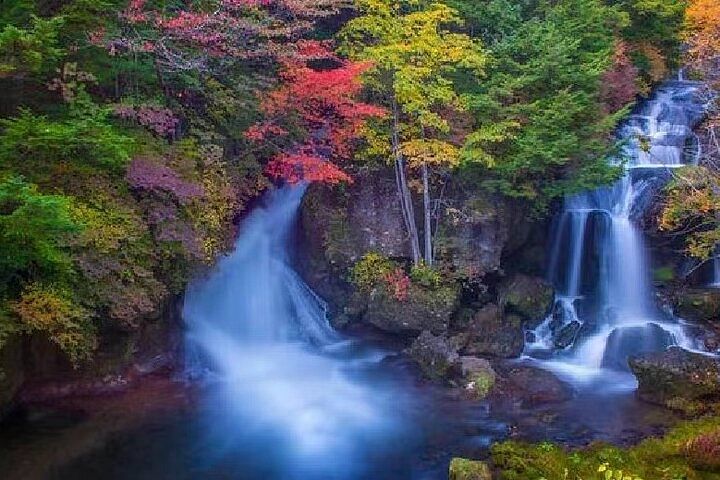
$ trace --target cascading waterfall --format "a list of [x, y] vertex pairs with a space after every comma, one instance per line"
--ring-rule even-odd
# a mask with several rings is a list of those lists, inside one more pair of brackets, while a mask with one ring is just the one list
[[695, 162], [698, 149], [692, 129], [702, 115], [702, 107], [696, 95], [697, 84], [680, 79], [662, 85], [650, 99], [642, 103], [618, 131], [619, 139], [625, 143], [624, 150], [627, 166], [624, 176], [613, 185], [566, 198], [557, 222], [550, 258], [549, 276], [556, 289], [555, 307], [547, 319], [531, 333], [526, 352], [529, 356], [541, 359], [545, 365], [577, 382], [594, 379], [603, 374], [626, 371], [628, 355], [661, 350], [676, 344], [689, 348], [694, 346], [677, 319], [655, 307], [643, 237], [635, 223], [649, 199], [668, 176], [668, 169]]
[[358, 354], [356, 345], [342, 340], [328, 323], [323, 302], [299, 277], [290, 266], [287, 251], [291, 233], [305, 188], [296, 186], [281, 189], [270, 194], [265, 207], [255, 209], [245, 223], [233, 253], [222, 261], [210, 277], [198, 282], [189, 289], [184, 309], [187, 327], [188, 372], [209, 379], [207, 406], [208, 440], [220, 461], [223, 456], [243, 457], [243, 471], [267, 478], [354, 478], [375, 442], [391, 442], [401, 414], [392, 409], [407, 409], [401, 395], [389, 388], [381, 388], [361, 378], [357, 365], [377, 362], [384, 356], [375, 349]]

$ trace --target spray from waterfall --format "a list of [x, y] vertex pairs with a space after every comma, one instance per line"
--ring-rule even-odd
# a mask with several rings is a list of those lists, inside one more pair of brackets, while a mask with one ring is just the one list
[[352, 342], [344, 341], [329, 325], [324, 302], [308, 287], [291, 267], [287, 251], [305, 186], [282, 188], [269, 194], [264, 207], [255, 209], [244, 223], [233, 253], [223, 260], [209, 277], [196, 282], [188, 291], [184, 308], [184, 317], [187, 324], [188, 373], [207, 379], [212, 384], [206, 399], [208, 442], [220, 460], [225, 457], [253, 458], [260, 464], [249, 471], [269, 471], [269, 478], [353, 478], [363, 467], [362, 459], [397, 434], [402, 413], [394, 410], [409, 408], [402, 395], [390, 388], [381, 388], [361, 379], [363, 363], [376, 363], [385, 356], [375, 349], [360, 353]]

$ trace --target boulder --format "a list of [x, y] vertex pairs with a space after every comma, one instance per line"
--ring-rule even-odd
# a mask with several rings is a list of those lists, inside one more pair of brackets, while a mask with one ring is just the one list
[[546, 318], [553, 305], [553, 298], [554, 294], [552, 286], [545, 280], [539, 277], [533, 277], [522, 274], [516, 274], [507, 282], [501, 288], [499, 294], [499, 303], [507, 310], [517, 314], [525, 321], [531, 325], [536, 325]]
[[541, 405], [564, 402], [572, 398], [573, 392], [570, 386], [559, 379], [551, 372], [539, 368], [526, 365], [509, 365], [496, 365], [496, 371], [498, 372], [499, 396], [522, 408], [533, 408]]
[[560, 349], [564, 349], [568, 347], [573, 344], [576, 338], [578, 333], [582, 329], [582, 325], [578, 320], [574, 320], [569, 323], [561, 327], [554, 338], [554, 344], [556, 348]]
[[676, 314], [685, 319], [697, 322], [711, 323], [720, 328], [720, 289], [689, 289], [674, 293], [673, 304]]
[[303, 199], [300, 214], [300, 253], [296, 265], [300, 274], [310, 287], [329, 304], [330, 318], [334, 325], [340, 327], [353, 318], [354, 312], [346, 309], [350, 300], [353, 288], [347, 281], [347, 270], [368, 251], [375, 251], [387, 257], [398, 258], [410, 258], [410, 252], [392, 171], [364, 171], [354, 177], [354, 183], [346, 188], [336, 188], [318, 183], [312, 184]]
[[494, 304], [488, 304], [476, 313], [468, 324], [466, 331], [467, 340], [462, 350], [462, 354], [507, 358], [519, 357], [524, 347], [523, 319], [516, 315], [503, 315], [500, 307]]
[[351, 302], [351, 311], [357, 312], [363, 322], [368, 323], [379, 329], [390, 333], [416, 335], [425, 329], [437, 334], [443, 333], [448, 330], [449, 322], [458, 302], [459, 292], [457, 288], [450, 286], [442, 286], [432, 289], [423, 287], [413, 283], [409, 288], [407, 299], [402, 301], [396, 299], [382, 288], [378, 288], [367, 294], [356, 292]]
[[638, 380], [638, 395], [642, 400], [689, 413], [700, 413], [710, 407], [711, 403], [720, 401], [720, 359], [702, 354], [690, 352], [678, 347], [671, 347], [666, 352], [645, 354], [638, 356], [630, 357], [629, 364], [631, 370]]
[[473, 191], [471, 196], [464, 188], [452, 188], [458, 185], [450, 185], [445, 198], [445, 207], [436, 237], [435, 247], [437, 262], [460, 277], [475, 278], [480, 277], [486, 273], [499, 270], [504, 249], [509, 236], [508, 229], [507, 212], [504, 211], [502, 202], [492, 198], [483, 196], [480, 192]]
[[428, 331], [423, 331], [414, 341], [407, 351], [408, 355], [418, 364], [426, 377], [435, 380], [445, 379], [456, 376], [462, 371], [461, 361], [458, 351], [458, 347], [454, 342], [447, 338], [442, 336], [437, 336]]
[[466, 459], [456, 457], [451, 460], [449, 468], [449, 480], [492, 480], [492, 474], [490, 469], [485, 462]]
[[475, 357], [465, 356], [460, 358], [461, 370], [462, 375], [465, 382], [465, 390], [474, 398], [479, 399], [483, 399], [490, 393], [494, 386], [496, 381], [496, 374], [488, 360]]

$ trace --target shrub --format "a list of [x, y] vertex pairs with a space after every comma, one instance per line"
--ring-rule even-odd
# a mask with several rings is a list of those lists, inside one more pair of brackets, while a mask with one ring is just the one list
[[96, 345], [95, 333], [87, 311], [73, 303], [68, 292], [54, 287], [37, 284], [33, 284], [26, 287], [19, 300], [11, 303], [11, 309], [19, 318], [23, 327], [29, 331], [37, 331], [47, 333], [50, 339], [62, 349], [74, 364], [89, 357]]
[[436, 288], [441, 284], [442, 278], [441, 274], [433, 268], [424, 264], [412, 266], [410, 276], [413, 281], [422, 286], [428, 288]]
[[385, 280], [386, 276], [392, 274], [396, 266], [392, 261], [378, 253], [374, 252], [370, 252], [365, 255], [352, 267], [350, 274], [351, 282], [360, 289], [365, 290], [369, 290], [375, 287], [381, 282]]
[[690, 464], [697, 469], [716, 472], [720, 472], [720, 429], [712, 432], [700, 435], [690, 440], [685, 444], [683, 453]]

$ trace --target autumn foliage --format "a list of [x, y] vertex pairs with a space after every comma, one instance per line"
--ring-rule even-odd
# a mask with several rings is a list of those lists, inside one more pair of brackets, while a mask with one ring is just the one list
[[[362, 126], [368, 118], [383, 116], [385, 112], [381, 108], [356, 100], [362, 88], [360, 77], [371, 65], [367, 63], [356, 63], [337, 59], [325, 46], [319, 43], [305, 42], [301, 51], [309, 58], [325, 58], [334, 63], [336, 67], [328, 69], [313, 69], [308, 61], [289, 58], [284, 60], [280, 86], [263, 100], [262, 109], [265, 118], [263, 122], [253, 126], [245, 133], [248, 139], [258, 142], [268, 142], [276, 145], [280, 148], [268, 164], [266, 171], [270, 176], [294, 183], [301, 181], [315, 181], [334, 183], [352, 180], [334, 163], [349, 159], [354, 139], [358, 137]], [[290, 127], [299, 128], [303, 131], [302, 138], [288, 140]]]
[[717, 68], [720, 64], [720, 3], [715, 0], [692, 0], [686, 12], [687, 32], [687, 39], [689, 46], [688, 57], [692, 66], [701, 71], [707, 71]]
[[628, 104], [633, 102], [636, 96], [639, 92], [638, 85], [638, 69], [632, 62], [628, 55], [628, 47], [626, 43], [622, 41], [618, 41], [615, 47], [615, 51], [611, 68], [605, 72], [601, 79], [600, 91], [601, 101], [605, 109], [610, 113], [616, 112]]

